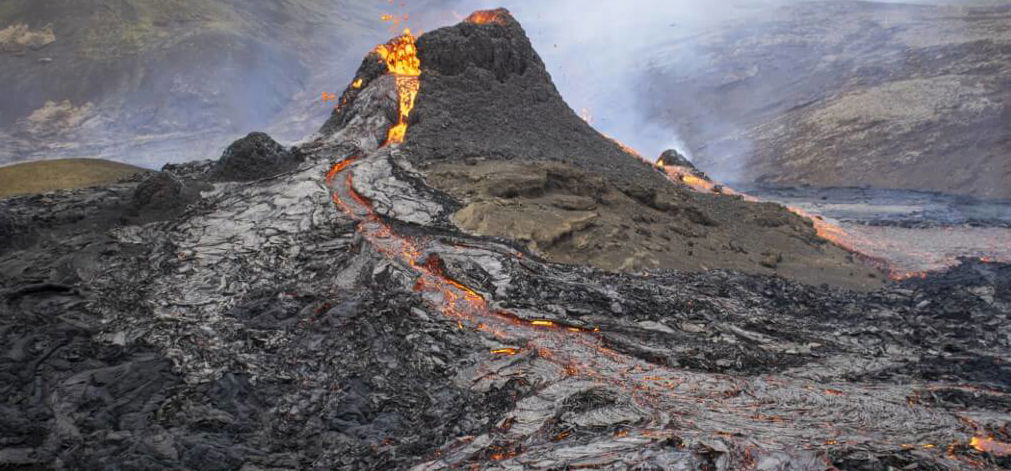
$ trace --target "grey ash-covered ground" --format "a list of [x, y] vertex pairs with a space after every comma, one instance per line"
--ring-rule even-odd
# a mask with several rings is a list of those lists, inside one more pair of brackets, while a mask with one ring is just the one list
[[[404, 145], [381, 146], [398, 106], [395, 81], [367, 58], [359, 75], [364, 85], [346, 90], [341, 108], [318, 134], [296, 149], [274, 149], [297, 164], [266, 168], [254, 182], [222, 178], [222, 161], [175, 165], [151, 180], [0, 200], [0, 458], [1, 469], [638, 469], [773, 470], [1002, 469], [1010, 458], [971, 447], [972, 436], [1006, 444], [1011, 392], [1011, 266], [970, 261], [948, 272], [864, 292], [727, 270], [616, 272], [585, 265], [550, 263], [520, 240], [467, 234], [452, 221], [465, 202], [426, 184], [428, 162], [438, 150], [438, 122], [463, 109], [434, 118], [437, 74], [470, 68], [491, 90], [511, 80], [483, 67], [515, 58], [536, 58], [509, 17], [506, 24], [460, 24], [424, 35], [419, 42], [423, 71], [418, 106]], [[428, 69], [485, 41], [513, 44], [459, 69]], [[615, 180], [636, 183], [641, 162], [614, 151]], [[454, 152], [480, 152], [475, 139], [446, 149], [441, 161], [452, 160]], [[489, 158], [514, 147], [488, 131]], [[580, 133], [586, 156], [610, 142]], [[354, 157], [328, 180], [323, 178], [335, 163]], [[566, 165], [593, 171], [574, 154]]]

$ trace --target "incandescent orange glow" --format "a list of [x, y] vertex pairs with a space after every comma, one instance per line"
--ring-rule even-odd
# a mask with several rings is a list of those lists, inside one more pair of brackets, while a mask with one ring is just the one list
[[482, 11], [477, 11], [473, 13], [464, 20], [467, 22], [477, 24], [497, 24], [504, 25], [507, 23], [503, 10], [484, 10]]
[[1011, 456], [1011, 443], [1000, 442], [991, 437], [983, 437], [975, 436], [971, 438], [970, 445], [973, 448], [979, 451], [988, 453], [992, 455], [1001, 457], [1006, 456]]
[[604, 137], [611, 141], [615, 144], [624, 152], [632, 156], [649, 165], [654, 165], [654, 164], [641, 155], [638, 151], [631, 147], [626, 145], [617, 139], [605, 134], [604, 133]]
[[402, 35], [393, 39], [388, 43], [377, 46], [375, 50], [387, 65], [389, 72], [395, 75], [402, 76], [416, 76], [420, 75], [420, 60], [417, 56], [416, 43], [416, 37], [412, 34], [410, 29], [405, 29]]
[[[651, 363], [647, 363], [609, 348], [602, 337], [596, 334], [601, 330], [576, 327], [559, 321], [544, 319], [524, 319], [511, 312], [493, 309], [482, 295], [465, 284], [450, 277], [442, 257], [432, 250], [446, 247], [430, 239], [410, 237], [397, 233], [374, 209], [370, 201], [354, 189], [351, 163], [357, 156], [335, 164], [327, 176], [333, 201], [344, 213], [357, 222], [357, 232], [371, 243], [373, 249], [413, 271], [417, 276], [414, 288], [422, 297], [462, 329], [473, 329], [496, 337], [502, 345], [515, 345], [517, 341], [527, 342], [521, 347], [499, 347], [489, 351], [494, 355], [512, 356], [525, 352], [536, 353], [536, 357], [560, 366], [566, 376], [580, 377], [626, 389], [637, 405], [656, 408], [697, 401], [702, 405], [740, 396], [740, 385], [731, 379], [716, 379], [720, 382], [710, 391], [693, 392], [683, 386], [696, 384], [692, 376]], [[760, 421], [764, 424], [780, 424], [792, 419], [784, 416], [755, 414], [751, 408], [730, 409], [743, 420]], [[633, 437], [670, 438], [670, 431], [647, 429], [633, 431], [619, 430], [614, 433], [614, 438]], [[512, 459], [522, 452], [521, 448], [493, 446], [485, 457], [500, 461]], [[996, 454], [1010, 445], [978, 437], [972, 441], [974, 448]], [[809, 391], [827, 396], [842, 396], [850, 393], [838, 389], [808, 387]], [[513, 418], [509, 418], [499, 428], [504, 432], [510, 430]], [[557, 441], [570, 437], [563, 432], [554, 436]], [[930, 444], [918, 445], [925, 449], [935, 448]], [[838, 443], [830, 439], [825, 445]], [[456, 249], [465, 249], [457, 244]]]
[[491, 353], [493, 354], [510, 355], [508, 356], [516, 355], [519, 351], [518, 349], [510, 347], [506, 348], [503, 348], [491, 350]]
[[821, 217], [795, 207], [787, 207], [787, 209], [797, 215], [805, 218], [811, 221], [818, 236], [824, 239], [828, 240], [849, 251], [858, 254], [860, 253], [856, 244], [852, 241], [853, 237], [840, 226], [827, 222]]
[[352, 86], [353, 88], [357, 89], [361, 88], [363, 84], [363, 80], [360, 78], [358, 78], [353, 81]]
[[391, 24], [391, 30], [395, 32], [402, 24], [406, 24], [409, 20], [409, 15], [405, 14], [401, 16], [397, 16], [390, 14], [384, 14], [380, 16], [381, 21], [387, 22]]
[[335, 176], [346, 168], [351, 164], [358, 158], [353, 157], [341, 161], [334, 165], [328, 173], [326, 174], [325, 181], [327, 185], [331, 184]]
[[420, 85], [420, 60], [417, 55], [416, 38], [409, 29], [405, 29], [402, 35], [385, 44], [377, 46], [375, 51], [387, 65], [387, 71], [395, 76], [399, 104], [398, 121], [388, 132], [386, 144], [402, 143], [405, 138], [408, 125], [408, 117], [414, 105]]
[[[810, 220], [818, 236], [831, 242], [873, 264], [887, 268], [887, 264], [880, 260], [864, 256], [857, 248], [862, 245], [866, 246], [872, 241], [859, 240], [839, 226], [826, 221], [821, 217], [794, 207], [787, 207], [787, 209], [797, 215]], [[653, 165], [665, 173], [670, 180], [686, 185], [698, 193], [714, 193], [737, 197], [749, 202], [759, 202], [759, 199], [697, 176], [688, 168], [675, 165], [666, 165], [659, 161]], [[608, 136], [615, 143], [624, 151], [637, 159], [648, 162], [641, 154], [617, 140]], [[891, 272], [890, 278], [900, 280], [919, 275], [917, 273], [899, 273]]]

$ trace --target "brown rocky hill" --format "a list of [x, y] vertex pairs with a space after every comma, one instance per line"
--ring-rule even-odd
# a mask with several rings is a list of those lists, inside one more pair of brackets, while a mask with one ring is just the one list
[[672, 182], [654, 166], [642, 161], [588, 125], [566, 104], [520, 25], [503, 10], [500, 23], [478, 24], [467, 22], [429, 32], [418, 39], [418, 55], [421, 65], [420, 88], [404, 147], [412, 164], [425, 174], [428, 184], [455, 198], [459, 208], [451, 217], [456, 226], [471, 233], [512, 239], [554, 262], [592, 265], [609, 270], [634, 271], [667, 268], [695, 271], [720, 268], [779, 275], [799, 280], [860, 288], [880, 285], [874, 270], [855, 262], [847, 252], [817, 237], [810, 222], [777, 205], [751, 203], [734, 197], [696, 193]]
[[59, 190], [111, 184], [121, 180], [150, 172], [148, 170], [118, 162], [96, 159], [58, 159], [55, 160], [26, 162], [0, 167], [0, 198], [16, 195], [42, 193]]
[[1006, 2], [960, 2], [946, 6], [849, 2], [807, 2], [772, 10], [732, 26], [723, 25], [711, 32], [659, 46], [644, 74], [646, 110], [678, 129], [700, 166], [724, 179], [832, 186], [868, 185], [878, 187], [933, 190], [1003, 198], [1011, 197], [1011, 6]]

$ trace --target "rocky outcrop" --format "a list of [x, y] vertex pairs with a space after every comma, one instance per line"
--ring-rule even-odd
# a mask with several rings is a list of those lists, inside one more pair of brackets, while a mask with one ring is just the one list
[[663, 268], [691, 271], [701, 271], [716, 268], [771, 274], [816, 284], [824, 283], [856, 289], [871, 289], [881, 285], [883, 275], [874, 268], [854, 261], [850, 254], [816, 237], [808, 221], [774, 204], [760, 204], [724, 197], [684, 194], [674, 190], [674, 183], [667, 183], [667, 187], [622, 187], [605, 178], [564, 163], [515, 160], [436, 164], [429, 169], [426, 182], [460, 200], [462, 208], [453, 214], [453, 222], [468, 233], [509, 238], [553, 262], [594, 266], [602, 269], [633, 272]]
[[696, 162], [720, 180], [828, 186], [864, 186], [941, 191], [995, 198], [1011, 198], [1011, 136], [1007, 124], [1011, 119], [1011, 37], [1008, 33], [1011, 17], [1007, 5], [954, 2], [949, 6], [851, 2], [799, 2], [794, 5], [765, 11], [739, 24], [721, 24], [712, 31], [658, 47], [650, 53], [658, 57], [641, 78], [644, 108], [686, 139]]
[[211, 171], [210, 178], [215, 181], [248, 181], [272, 177], [295, 168], [299, 162], [297, 157], [289, 150], [285, 148], [263, 132], [254, 132], [234, 142], [227, 148]]
[[13, 215], [8, 211], [4, 210], [0, 212], [0, 253], [9, 248], [20, 231], [20, 225]]

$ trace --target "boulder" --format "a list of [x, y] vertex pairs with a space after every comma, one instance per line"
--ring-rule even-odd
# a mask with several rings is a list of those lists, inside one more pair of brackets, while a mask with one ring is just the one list
[[295, 168], [300, 160], [297, 156], [275, 141], [265, 133], [259, 132], [254, 132], [230, 144], [212, 170], [210, 176], [212, 181], [251, 181], [275, 176]]

